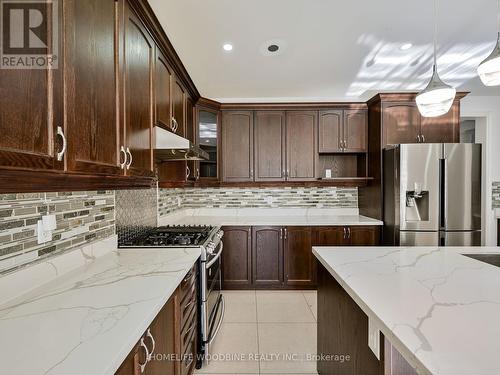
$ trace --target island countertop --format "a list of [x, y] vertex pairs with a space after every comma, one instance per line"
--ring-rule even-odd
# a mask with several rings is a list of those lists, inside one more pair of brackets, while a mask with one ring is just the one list
[[467, 257], [461, 254], [500, 253], [500, 248], [460, 247], [453, 248], [421, 247], [410, 248], [398, 247], [350, 248], [314, 247], [313, 252], [321, 263], [360, 307], [367, 316], [375, 322], [384, 335], [417, 371], [422, 374], [456, 375], [463, 374], [500, 374], [500, 357], [498, 353], [500, 346], [500, 268]]
[[[200, 255], [200, 250], [195, 248], [177, 249], [148, 249], [114, 250], [95, 259], [81, 252], [86, 264], [54, 278], [49, 282], [4, 303], [0, 308], [0, 360], [2, 364], [1, 373], [12, 375], [31, 374], [113, 374], [167, 301]], [[17, 283], [1, 280], [0, 289], [15, 288]], [[48, 269], [50, 264], [57, 271], [54, 260], [46, 261]]]

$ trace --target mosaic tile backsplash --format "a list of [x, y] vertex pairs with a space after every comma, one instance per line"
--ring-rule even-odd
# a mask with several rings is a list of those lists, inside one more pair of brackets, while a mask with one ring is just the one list
[[119, 244], [120, 243], [141, 234], [149, 228], [157, 226], [157, 188], [152, 189], [124, 190], [116, 191], [116, 226]]
[[[69, 249], [114, 235], [115, 231], [115, 196], [113, 191], [88, 191], [84, 192], [61, 192], [18, 194], [0, 194], [0, 273]], [[47, 213], [56, 215], [57, 228], [53, 232], [53, 240], [42, 244], [37, 244], [37, 222]]]
[[494, 182], [493, 185], [493, 195], [492, 202], [493, 208], [500, 208], [500, 182]]
[[327, 188], [199, 188], [177, 189], [159, 189], [158, 196], [158, 213], [161, 218], [182, 208], [358, 208], [358, 192], [356, 188], [340, 188], [331, 187]]

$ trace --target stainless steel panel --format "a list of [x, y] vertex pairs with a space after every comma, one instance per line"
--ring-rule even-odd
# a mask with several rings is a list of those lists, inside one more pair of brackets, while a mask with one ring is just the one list
[[448, 231], [471, 230], [481, 230], [481, 145], [475, 144], [444, 144], [445, 169], [444, 178], [444, 195], [443, 229]]
[[441, 232], [440, 234], [444, 241], [444, 246], [481, 246], [481, 231], [467, 231], [465, 232]]
[[399, 177], [400, 183], [399, 190], [400, 212], [400, 230], [439, 231], [440, 183], [440, 159], [442, 156], [442, 144], [405, 144], [400, 146], [399, 171]]
[[399, 246], [439, 246], [439, 232], [407, 232], [409, 231], [403, 232], [403, 231], [399, 233], [400, 241]]

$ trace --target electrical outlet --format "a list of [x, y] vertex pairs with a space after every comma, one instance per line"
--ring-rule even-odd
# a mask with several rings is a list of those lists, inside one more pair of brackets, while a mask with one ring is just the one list
[[369, 318], [368, 327], [368, 345], [369, 347], [378, 359], [380, 360], [380, 330], [379, 330], [377, 325], [376, 324], [373, 320]]
[[44, 228], [43, 221], [39, 220], [37, 224], [37, 239], [38, 244], [42, 244], [48, 242], [52, 240], [52, 231], [50, 230], [45, 230]]

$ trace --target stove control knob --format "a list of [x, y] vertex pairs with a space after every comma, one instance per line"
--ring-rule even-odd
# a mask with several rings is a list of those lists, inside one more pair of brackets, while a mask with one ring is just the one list
[[224, 234], [223, 230], [219, 230], [216, 234], [216, 236], [218, 239], [222, 239], [222, 238]]
[[213, 242], [209, 242], [211, 243], [207, 244], [206, 250], [210, 255], [214, 255], [215, 248], [215, 244]]

